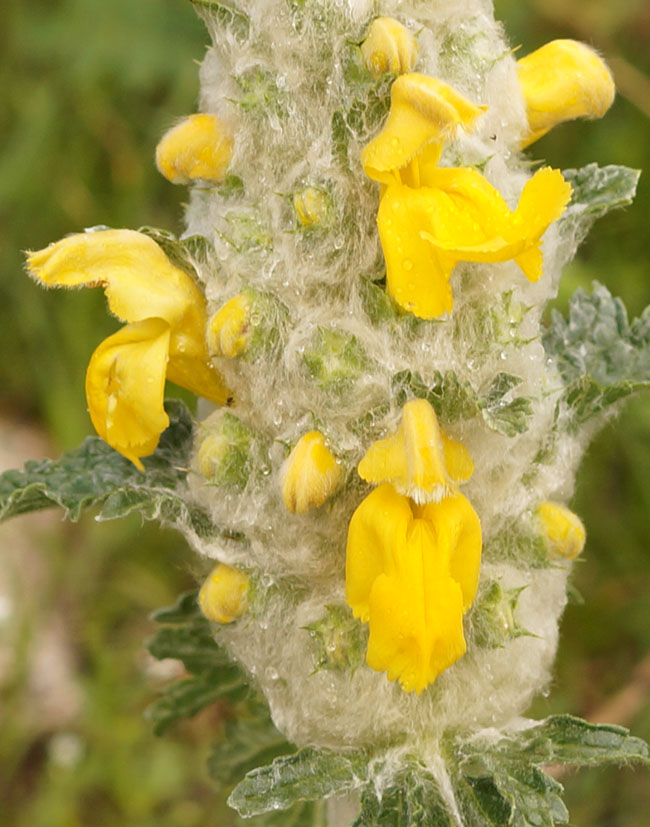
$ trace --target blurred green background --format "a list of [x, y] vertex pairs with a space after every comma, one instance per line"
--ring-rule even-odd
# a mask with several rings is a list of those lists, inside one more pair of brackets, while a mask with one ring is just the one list
[[[3, 25], [0, 29], [0, 251], [0, 443], [9, 457], [52, 456], [76, 445], [91, 429], [85, 409], [83, 382], [88, 357], [101, 338], [117, 328], [106, 312], [102, 291], [44, 292], [24, 276], [22, 249], [38, 249], [67, 233], [98, 224], [133, 228], [148, 224], [180, 231], [184, 190], [171, 186], [156, 173], [152, 159], [158, 137], [175, 118], [196, 109], [197, 67], [208, 39], [188, 0], [3, 0]], [[167, 673], [147, 661], [141, 642], [153, 629], [146, 615], [191, 585], [191, 554], [176, 535], [139, 522], [62, 524], [55, 514], [10, 523], [0, 538], [0, 820], [13, 827], [102, 827], [110, 825], [173, 827], [226, 826], [203, 766], [217, 720], [208, 713], [157, 740], [141, 714]], [[574, 506], [586, 522], [590, 539], [574, 580], [586, 603], [568, 607], [553, 690], [533, 707], [536, 716], [562, 711], [623, 723], [650, 740], [650, 555], [646, 546], [650, 521], [650, 399], [638, 398], [595, 440], [579, 477]], [[611, 62], [620, 92], [603, 122], [565, 124], [536, 144], [534, 154], [556, 167], [617, 163], [650, 170], [650, 8], [645, 0], [496, 0], [497, 14], [523, 54], [556, 37], [576, 37], [597, 46]], [[650, 172], [642, 179], [635, 206], [602, 219], [564, 276], [560, 307], [575, 288], [599, 279], [637, 315], [650, 300]], [[564, 779], [573, 824], [583, 827], [646, 827], [650, 810], [650, 780], [644, 770], [588, 770]]]

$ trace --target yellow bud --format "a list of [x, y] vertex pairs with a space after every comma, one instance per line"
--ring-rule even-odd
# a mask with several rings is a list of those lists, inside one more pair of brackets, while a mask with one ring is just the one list
[[394, 434], [373, 444], [359, 464], [358, 472], [362, 479], [372, 483], [390, 482], [396, 490], [420, 503], [437, 501], [456, 492], [454, 483], [469, 479], [474, 469], [472, 458], [463, 444], [448, 437], [441, 430], [434, 410], [430, 403], [423, 399], [416, 399], [404, 404], [401, 423]]
[[361, 46], [361, 51], [366, 67], [376, 77], [388, 72], [396, 74], [403, 74], [412, 71], [416, 62], [418, 49], [415, 37], [399, 22], [389, 17], [378, 17], [372, 23], [367, 37]]
[[537, 514], [541, 521], [550, 552], [559, 556], [569, 559], [575, 558], [582, 550], [585, 544], [586, 534], [584, 526], [578, 516], [565, 506], [555, 502], [547, 501], [538, 506]]
[[244, 573], [224, 564], [219, 563], [212, 571], [203, 584], [199, 593], [199, 604], [202, 612], [209, 620], [221, 623], [230, 623], [242, 615], [247, 610], [247, 596], [249, 581], [248, 576]]
[[215, 115], [205, 114], [195, 114], [187, 117], [165, 134], [156, 148], [156, 164], [162, 175], [173, 183], [188, 184], [197, 179], [217, 183], [223, 179], [233, 154], [233, 140], [226, 127]]
[[337, 489], [341, 476], [341, 468], [336, 459], [327, 446], [323, 434], [317, 431], [310, 431], [302, 436], [291, 452], [283, 469], [282, 494], [287, 509], [293, 513], [304, 514], [310, 509], [322, 505]]
[[244, 294], [238, 294], [228, 300], [212, 318], [209, 323], [207, 331], [207, 339], [209, 351], [213, 355], [232, 358], [241, 354], [245, 351], [250, 340], [251, 331], [250, 322], [251, 302], [250, 297]]
[[590, 48], [581, 42], [565, 39], [550, 42], [518, 61], [517, 66], [519, 79], [525, 100], [529, 127], [529, 133], [521, 144], [526, 147], [541, 137], [558, 123], [580, 117], [595, 118], [602, 117], [614, 101], [615, 87], [611, 74], [602, 59]]
[[293, 204], [299, 221], [302, 226], [307, 227], [323, 224], [329, 211], [329, 200], [326, 193], [322, 190], [314, 187], [308, 187], [303, 190], [295, 194], [293, 198]]

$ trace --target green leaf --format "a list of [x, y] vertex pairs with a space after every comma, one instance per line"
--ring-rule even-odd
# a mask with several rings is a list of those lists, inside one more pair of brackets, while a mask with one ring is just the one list
[[444, 374], [436, 370], [433, 375], [433, 380], [430, 384], [426, 384], [418, 372], [406, 370], [395, 374], [392, 378], [392, 387], [397, 404], [402, 405], [411, 398], [423, 398], [429, 401], [435, 410], [438, 417], [443, 424], [450, 424], [460, 420], [472, 418], [479, 413], [479, 397], [467, 382], [459, 380], [454, 371], [446, 371]]
[[240, 700], [248, 694], [248, 681], [240, 667], [234, 664], [227, 651], [214, 640], [210, 624], [199, 610], [196, 593], [187, 593], [180, 596], [175, 605], [155, 612], [151, 618], [164, 625], [145, 643], [150, 653], [157, 659], [173, 658], [181, 661], [185, 667], [194, 676], [173, 684], [166, 688], [161, 698], [148, 707], [147, 715], [153, 721], [155, 734], [161, 734], [173, 723], [183, 717], [190, 717], [217, 700], [225, 698], [231, 701]]
[[169, 231], [149, 226], [141, 226], [138, 231], [154, 240], [174, 265], [182, 269], [196, 280], [198, 279], [196, 264], [214, 257], [214, 249], [210, 241], [203, 236], [199, 235], [190, 236], [183, 239], [179, 239]]
[[354, 671], [363, 662], [367, 646], [367, 631], [363, 624], [354, 618], [347, 605], [336, 604], [324, 606], [325, 612], [318, 620], [303, 628], [308, 632], [313, 641], [316, 658], [315, 672], [321, 669]]
[[153, 728], [156, 735], [162, 734], [174, 723], [180, 719], [191, 717], [204, 708], [221, 699], [240, 700], [248, 690], [247, 685], [242, 683], [241, 674], [236, 667], [226, 667], [222, 670], [217, 670], [198, 677], [192, 677], [173, 684], [165, 689], [163, 696], [147, 708], [146, 715], [153, 723]]
[[571, 298], [566, 321], [557, 311], [553, 312], [550, 324], [543, 338], [544, 347], [549, 355], [555, 357], [560, 374], [565, 386], [564, 398], [577, 424], [601, 412], [624, 397], [650, 387], [650, 308], [630, 324], [623, 303], [600, 284], [595, 283], [591, 296], [579, 287]]
[[568, 813], [560, 797], [562, 786], [538, 768], [510, 753], [503, 755], [487, 751], [471, 753], [452, 770], [452, 779], [457, 798], [465, 823], [483, 827], [503, 827], [508, 824], [517, 827], [552, 827], [557, 823], [567, 823]]
[[443, 425], [474, 417], [480, 414], [488, 427], [510, 438], [527, 430], [532, 412], [531, 400], [525, 397], [517, 397], [510, 402], [504, 397], [522, 381], [519, 377], [504, 373], [498, 373], [483, 397], [476, 392], [467, 381], [460, 380], [454, 371], [434, 372], [432, 383], [426, 384], [419, 373], [406, 370], [394, 375], [391, 381], [396, 401], [400, 406], [413, 397], [426, 399], [431, 403]]
[[650, 750], [647, 743], [641, 739], [630, 735], [626, 728], [608, 724], [594, 724], [569, 715], [558, 715], [549, 717], [537, 725], [499, 742], [500, 748], [505, 751], [512, 749], [520, 750], [527, 760], [539, 764], [554, 763], [590, 766], [606, 763], [621, 763], [635, 760], [650, 767]]
[[365, 773], [366, 761], [359, 753], [348, 755], [307, 747], [290, 756], [278, 757], [270, 765], [250, 771], [233, 791], [227, 802], [245, 818], [274, 810], [285, 810], [298, 801], [314, 801], [357, 788]]
[[204, 15], [210, 20], [216, 21], [219, 26], [232, 34], [239, 42], [243, 42], [248, 39], [250, 32], [250, 25], [249, 18], [242, 12], [231, 5], [219, 2], [215, 0], [190, 0], [200, 14]]
[[162, 434], [156, 453], [142, 460], [146, 470], [142, 473], [129, 461], [96, 436], [86, 439], [80, 448], [66, 454], [57, 460], [28, 461], [22, 471], [13, 470], [0, 474], [0, 519], [58, 505], [63, 508], [70, 519], [77, 520], [87, 508], [102, 506], [97, 519], [113, 519], [135, 511], [150, 519], [157, 518], [172, 522], [183, 522], [190, 525], [203, 537], [215, 532], [206, 513], [185, 504], [183, 489], [192, 443], [192, 421], [188, 409], [179, 401], [167, 401], [166, 406], [171, 426]]
[[316, 333], [302, 355], [303, 363], [320, 388], [325, 391], [340, 394], [348, 390], [353, 383], [362, 375], [368, 364], [368, 357], [354, 335], [318, 326]]
[[637, 170], [622, 166], [610, 165], [600, 168], [595, 162], [579, 169], [566, 169], [562, 174], [566, 181], [571, 184], [573, 191], [571, 200], [562, 218], [561, 223], [574, 221], [578, 218], [583, 219], [587, 218], [589, 223], [613, 209], [622, 207], [631, 203], [636, 193], [637, 184], [641, 173]]
[[208, 762], [208, 770], [211, 777], [219, 786], [230, 786], [241, 780], [244, 775], [254, 769], [271, 761], [278, 756], [295, 751], [295, 747], [288, 742], [272, 723], [266, 704], [257, 700], [249, 704], [247, 709], [238, 709], [236, 717], [228, 720], [224, 723], [222, 739], [214, 746]]
[[421, 767], [400, 773], [379, 796], [373, 784], [369, 785], [365, 788], [361, 798], [361, 812], [352, 827], [425, 827], [454, 827], [455, 823], [442, 800], [435, 780]]
[[650, 766], [649, 748], [645, 742], [631, 736], [625, 728], [611, 725], [592, 724], [568, 715], [550, 717], [534, 726], [497, 740], [479, 739], [461, 745], [455, 758], [449, 760], [449, 768], [456, 798], [466, 823], [475, 826], [551, 827], [568, 822], [568, 812], [560, 797], [562, 786], [542, 770], [540, 766], [555, 763], [581, 765], [595, 765], [610, 762], [638, 761]]

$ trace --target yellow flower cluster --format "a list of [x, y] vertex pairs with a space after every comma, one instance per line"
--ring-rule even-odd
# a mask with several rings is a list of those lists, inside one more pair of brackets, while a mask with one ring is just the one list
[[349, 525], [346, 566], [346, 597], [354, 615], [370, 625], [367, 662], [374, 670], [385, 671], [390, 680], [398, 679], [404, 690], [420, 692], [467, 651], [463, 630], [463, 616], [475, 598], [478, 582], [482, 543], [480, 520], [469, 501], [459, 492], [456, 484], [471, 477], [473, 464], [466, 447], [442, 433], [432, 406], [425, 400], [415, 400], [405, 404], [397, 433], [372, 445], [357, 468], [362, 479], [380, 484], [356, 509]]
[[[514, 259], [531, 282], [542, 276], [541, 238], [548, 226], [562, 214], [571, 196], [571, 188], [559, 171], [543, 167], [526, 183], [515, 211], [510, 210], [500, 193], [475, 168], [438, 166], [444, 145], [462, 129], [470, 130], [485, 108], [471, 103], [450, 86], [434, 78], [409, 71], [396, 57], [392, 71], [406, 71], [392, 83], [390, 112], [381, 133], [363, 150], [362, 161], [366, 174], [383, 185], [377, 221], [385, 261], [388, 292], [403, 309], [428, 320], [451, 312], [454, 301], [449, 280], [457, 262], [501, 262]], [[529, 120], [529, 133], [523, 143], [525, 147], [559, 122], [582, 115], [595, 117], [603, 114], [613, 100], [613, 85], [608, 70], [594, 52], [575, 41], [555, 41], [520, 61], [518, 67]], [[381, 34], [385, 40], [390, 30], [385, 18], [379, 18], [364, 44], [371, 55]], [[405, 37], [392, 36], [394, 54]]]
[[450, 87], [433, 78], [417, 74], [405, 74], [396, 79], [391, 90], [391, 110], [383, 130], [364, 150], [362, 160], [366, 174], [384, 185], [377, 220], [386, 266], [387, 290], [402, 308], [424, 319], [436, 318], [452, 311], [453, 297], [449, 279], [458, 261], [496, 262], [514, 259], [532, 282], [542, 274], [541, 237], [549, 225], [560, 216], [570, 198], [571, 189], [558, 170], [540, 169], [524, 187], [517, 210], [512, 212], [497, 190], [474, 168], [448, 168], [437, 166], [444, 145], [461, 127], [470, 128], [483, 110], [462, 97]]

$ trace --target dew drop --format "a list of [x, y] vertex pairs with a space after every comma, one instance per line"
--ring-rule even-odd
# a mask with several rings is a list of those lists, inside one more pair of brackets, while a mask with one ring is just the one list
[[413, 266], [413, 262], [409, 259], [404, 259], [402, 263], [402, 266], [405, 271], [408, 271], [412, 270]]

